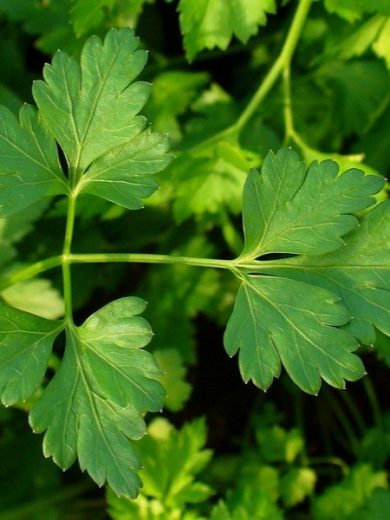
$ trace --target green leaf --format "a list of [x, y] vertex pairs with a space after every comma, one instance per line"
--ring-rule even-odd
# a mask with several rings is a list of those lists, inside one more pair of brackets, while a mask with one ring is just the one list
[[200, 419], [186, 423], [182, 429], [178, 431], [165, 419], [159, 418], [153, 420], [148, 428], [148, 436], [138, 443], [138, 448], [145, 466], [141, 473], [144, 485], [140, 496], [134, 501], [123, 499], [118, 500], [112, 494], [108, 495], [111, 514], [113, 518], [122, 518], [125, 513], [140, 519], [147, 510], [152, 518], [161, 518], [157, 513], [164, 514], [164, 518], [178, 518], [179, 513], [183, 511], [187, 503], [195, 503], [204, 501], [213, 493], [210, 487], [196, 480], [196, 476], [209, 462], [211, 455], [210, 450], [203, 450], [206, 439], [206, 429], [204, 420]]
[[104, 21], [105, 15], [105, 11], [111, 9], [118, 0], [73, 0], [73, 5], [70, 12], [75, 34], [79, 37], [88, 32], [92, 29], [100, 25]]
[[183, 363], [182, 355], [176, 350], [168, 349], [166, 350], [154, 351], [154, 356], [159, 367], [164, 374], [160, 377], [160, 381], [166, 391], [166, 398], [164, 403], [168, 410], [175, 412], [180, 411], [184, 406], [186, 402], [189, 398], [193, 387], [185, 379], [187, 370]]
[[363, 508], [354, 513], [356, 520], [383, 520], [387, 515], [390, 508], [390, 494], [389, 490], [381, 488], [375, 488], [371, 496], [368, 500]]
[[383, 187], [383, 179], [376, 176], [365, 176], [362, 171], [355, 169], [339, 175], [337, 164], [333, 161], [313, 162], [308, 169], [299, 159], [298, 155], [291, 149], [283, 149], [275, 155], [270, 151], [263, 163], [261, 175], [256, 171], [251, 172], [245, 185], [243, 217], [245, 244], [241, 257], [242, 261], [255, 258], [268, 253], [302, 253], [318, 255], [334, 250], [344, 243], [341, 237], [353, 229], [359, 223], [352, 214], [368, 207], [374, 203], [372, 196]]
[[83, 47], [80, 64], [74, 59], [62, 52], [56, 54], [51, 64], [44, 68], [44, 80], [34, 83], [33, 94], [45, 123], [64, 151], [71, 174], [77, 181], [82, 177], [76, 189], [77, 193], [91, 193], [130, 209], [137, 209], [143, 206], [141, 199], [152, 194], [158, 186], [151, 175], [163, 169], [171, 159], [167, 153], [168, 137], [151, 133], [146, 127], [146, 119], [138, 114], [146, 103], [151, 87], [142, 81], [134, 82], [146, 63], [147, 51], [138, 50], [138, 40], [130, 29], [110, 30], [103, 43], [98, 37], [91, 37]]
[[326, 489], [324, 493], [315, 499], [312, 510], [313, 519], [318, 520], [351, 520], [358, 517], [354, 516], [359, 510], [363, 506], [368, 502], [375, 489], [387, 488], [387, 482], [386, 471], [375, 472], [369, 465], [357, 465], [351, 469], [350, 473], [339, 483]]
[[375, 41], [372, 47], [377, 56], [383, 58], [386, 63], [387, 69], [390, 70], [390, 18], [386, 18], [376, 40]]
[[276, 4], [274, 0], [260, 0], [255, 3], [251, 0], [233, 0], [229, 2], [222, 0], [180, 0], [179, 6], [181, 30], [184, 36], [184, 45], [188, 59], [192, 61], [198, 52], [205, 48], [210, 49], [217, 47], [223, 50], [227, 48], [233, 36], [237, 37], [241, 42], [246, 43], [250, 37], [257, 33], [258, 25], [266, 25], [267, 14], [276, 13]]
[[33, 222], [40, 217], [46, 206], [46, 201], [44, 200], [29, 207], [27, 212], [24, 210], [20, 212], [12, 214], [12, 216], [8, 218], [0, 218], [0, 246], [1, 250], [0, 265], [2, 269], [9, 262], [16, 257], [16, 251], [15, 246], [22, 238], [30, 232], [33, 226]]
[[350, 315], [354, 317], [354, 327], [360, 332], [357, 336], [362, 343], [367, 343], [365, 339], [375, 337], [373, 325], [385, 334], [390, 336], [390, 220], [389, 216], [390, 208], [390, 201], [385, 201], [375, 207], [362, 218], [359, 226], [345, 238], [346, 246], [334, 252], [321, 257], [307, 256], [285, 259], [272, 273], [279, 276], [287, 276], [306, 283], [329, 290], [341, 298]]
[[141, 483], [135, 471], [140, 469], [139, 458], [128, 439], [140, 439], [144, 433], [144, 422], [142, 416], [146, 411], [158, 411], [162, 406], [163, 389], [156, 380], [160, 373], [151, 355], [142, 349], [150, 341], [152, 333], [148, 323], [138, 315], [145, 309], [145, 302], [133, 296], [112, 302], [95, 313], [79, 327], [72, 326], [67, 328], [67, 341], [64, 357], [58, 371], [31, 412], [30, 422], [35, 432], [46, 431], [44, 441], [44, 454], [52, 457], [63, 470], [72, 465], [78, 455], [81, 470], [86, 470], [99, 486], [107, 482], [117, 494], [132, 497], [136, 496]]
[[183, 154], [172, 166], [169, 172], [176, 186], [173, 210], [177, 222], [181, 222], [194, 215], [198, 216], [206, 214], [216, 214], [225, 209], [232, 213], [238, 213], [241, 208], [242, 189], [249, 169], [253, 164], [249, 155], [236, 144], [227, 142], [219, 142], [204, 154]]
[[153, 88], [150, 100], [146, 108], [146, 113], [148, 118], [153, 121], [153, 127], [158, 131], [165, 132], [169, 132], [170, 138], [174, 141], [180, 141], [182, 134], [178, 118], [186, 112], [191, 102], [197, 95], [200, 88], [206, 85], [209, 80], [208, 74], [199, 72], [171, 71], [165, 71], [157, 76], [153, 81]]
[[[225, 348], [231, 357], [239, 351], [239, 366], [244, 381], [251, 380], [265, 391], [280, 373], [282, 363], [293, 380], [304, 391], [316, 394], [321, 386], [321, 378], [336, 388], [344, 388], [345, 380], [353, 381], [363, 376], [364, 368], [360, 358], [353, 354], [362, 340], [374, 337], [373, 325], [389, 335], [390, 311], [388, 273], [390, 266], [388, 239], [389, 232], [388, 203], [382, 203], [369, 213], [358, 227], [358, 219], [350, 214], [370, 205], [373, 196], [383, 185], [383, 180], [375, 176], [364, 176], [360, 170], [351, 170], [339, 176], [336, 164], [328, 161], [319, 164], [313, 163], [307, 171], [292, 150], [281, 150], [275, 157], [272, 153], [265, 159], [262, 175], [252, 172], [248, 178], [244, 193], [244, 213], [245, 245], [243, 254], [237, 259], [237, 275], [243, 281], [225, 334]], [[260, 255], [283, 252], [308, 255], [258, 262], [254, 260]], [[343, 235], [355, 227], [348, 236]]]
[[311, 468], [292, 468], [280, 478], [280, 484], [281, 498], [286, 508], [292, 507], [304, 501], [307, 497], [313, 493], [316, 481], [316, 474]]
[[18, 22], [22, 24], [23, 30], [29, 34], [37, 35], [38, 39], [34, 43], [38, 48], [49, 54], [56, 52], [59, 48], [73, 52], [79, 52], [80, 40], [75, 39], [71, 24], [69, 22], [69, 12], [71, 5], [71, 0], [59, 0], [46, 2], [27, 0], [14, 0], [10, 2], [7, 0], [0, 0], [0, 9], [10, 20]]
[[19, 120], [6, 108], [0, 106], [0, 153], [1, 157], [0, 170], [0, 217], [5, 217], [21, 211], [45, 197], [67, 193], [66, 181], [60, 169], [55, 142], [41, 125], [38, 120], [35, 110], [30, 105], [23, 105], [19, 113]]
[[331, 291], [286, 278], [269, 276], [247, 276], [239, 291], [231, 318], [228, 323], [224, 339], [226, 351], [231, 357], [240, 350], [239, 359], [240, 371], [245, 382], [251, 380], [261, 389], [266, 390], [271, 384], [274, 377], [279, 377], [282, 362], [288, 374], [299, 387], [308, 393], [317, 394], [320, 387], [322, 378], [329, 384], [338, 388], [344, 388], [345, 384], [344, 379], [353, 381], [363, 376], [364, 368], [360, 358], [350, 353], [357, 349], [358, 343], [353, 336], [338, 328], [350, 321], [350, 315]]
[[336, 13], [350, 21], [361, 17], [363, 13], [376, 13], [390, 16], [390, 6], [388, 0], [325, 0], [325, 6], [328, 11], [332, 13]]
[[231, 515], [225, 503], [221, 500], [220, 500], [217, 505], [213, 508], [210, 518], [210, 520], [232, 520], [233, 517]]
[[210, 496], [212, 492], [206, 485], [201, 492], [195, 480], [196, 475], [207, 465], [211, 457], [211, 451], [203, 449], [206, 441], [206, 428], [204, 420], [199, 419], [185, 424], [181, 431], [176, 431], [165, 419], [155, 419], [148, 429], [149, 434], [140, 444], [140, 450], [145, 466], [142, 475], [144, 486], [143, 494], [162, 500], [165, 505], [171, 507], [182, 507], [186, 503], [203, 501]]
[[343, 135], [364, 134], [388, 105], [388, 94], [390, 87], [389, 75], [384, 64], [376, 60], [357, 60], [348, 63], [340, 62], [332, 62], [320, 68], [316, 76], [316, 81], [323, 85], [325, 92], [333, 91], [333, 106], [332, 117], [333, 123]]
[[64, 304], [63, 299], [58, 290], [54, 288], [49, 280], [45, 279], [34, 279], [18, 283], [9, 287], [1, 292], [1, 297], [10, 305], [17, 308], [51, 320], [61, 318], [64, 314]]
[[42, 382], [46, 370], [49, 357], [51, 353], [53, 341], [63, 327], [59, 322], [53, 322], [13, 308], [1, 302], [0, 303], [0, 390], [1, 402], [7, 406], [14, 404], [19, 401], [24, 401], [32, 396]]
[[301, 433], [298, 429], [294, 428], [288, 431], [277, 425], [270, 427], [262, 427], [256, 430], [256, 439], [259, 444], [261, 460], [270, 463], [280, 462], [292, 464], [304, 448], [304, 440]]
[[[326, 52], [326, 56], [332, 56], [336, 55], [339, 59], [347, 60], [354, 57], [360, 56], [364, 53], [371, 47], [377, 56], [384, 59], [388, 69], [390, 69], [390, 19], [387, 17], [376, 15], [366, 21], [344, 39], [336, 42], [333, 48]], [[355, 108], [361, 110], [361, 106]]]

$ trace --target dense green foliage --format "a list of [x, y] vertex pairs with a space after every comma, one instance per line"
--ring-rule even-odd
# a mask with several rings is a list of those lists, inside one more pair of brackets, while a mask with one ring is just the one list
[[[0, 498], [0, 518], [103, 518], [106, 511], [115, 520], [236, 520], [298, 518], [381, 519], [390, 506], [386, 467], [390, 454], [390, 426], [387, 401], [379, 402], [376, 391], [387, 374], [390, 355], [390, 210], [385, 177], [390, 169], [390, 10], [386, 1], [165, 0], [0, 0], [3, 68], [0, 77], [0, 400], [5, 405], [0, 414], [0, 454], [5, 463], [0, 475], [4, 496]], [[71, 474], [62, 478], [52, 461], [44, 461], [39, 446], [43, 438], [43, 454]], [[92, 482], [108, 488], [104, 501]], [[360, 380], [342, 394], [347, 382]], [[316, 405], [303, 392], [318, 396]], [[154, 417], [148, 412], [162, 412], [166, 417]]]

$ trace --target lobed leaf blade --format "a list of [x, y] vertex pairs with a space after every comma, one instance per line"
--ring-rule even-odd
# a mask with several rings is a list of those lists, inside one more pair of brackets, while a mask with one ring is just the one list
[[111, 29], [103, 42], [97, 37], [89, 38], [83, 48], [80, 63], [62, 52], [56, 54], [51, 64], [44, 68], [44, 80], [34, 83], [33, 94], [43, 120], [64, 151], [69, 168], [71, 181], [75, 186], [75, 194], [90, 193], [129, 209], [138, 209], [142, 207], [142, 199], [151, 195], [158, 186], [152, 175], [164, 169], [171, 160], [168, 150], [168, 140], [165, 135], [153, 134], [146, 126], [146, 119], [139, 114], [150, 95], [150, 84], [135, 80], [142, 70], [147, 60], [147, 52], [138, 48], [138, 40], [130, 29]]
[[19, 114], [19, 121], [6, 107], [0, 106], [0, 153], [1, 157], [0, 172], [0, 217], [6, 217], [22, 211], [45, 197], [67, 193], [67, 182], [60, 169], [55, 142], [40, 123], [34, 108], [26, 104], [21, 107]]
[[375, 337], [374, 326], [385, 334], [390, 336], [390, 201], [384, 201], [366, 214], [360, 221], [360, 225], [345, 238], [347, 246], [321, 257], [311, 256], [304, 256], [288, 259], [278, 263], [273, 270], [274, 275], [284, 276], [309, 283], [315, 286], [327, 288], [339, 296], [354, 318], [352, 331], [362, 343], [371, 343]]
[[384, 182], [382, 178], [374, 175], [365, 176], [362, 171], [353, 168], [339, 176], [337, 163], [330, 161], [314, 162], [306, 169], [304, 163], [300, 162], [298, 155], [291, 149], [282, 149], [276, 155], [270, 152], [264, 161], [261, 175], [255, 170], [250, 172], [244, 190], [243, 222], [244, 226], [245, 244], [240, 260], [250, 260], [269, 253], [285, 253], [319, 255], [336, 249], [344, 243], [341, 237], [348, 233], [359, 223], [353, 214], [370, 206], [376, 201], [372, 196], [382, 189]]
[[205, 48], [210, 49], [217, 47], [225, 51], [234, 35], [245, 44], [257, 31], [259, 25], [266, 25], [267, 14], [276, 13], [276, 5], [274, 0], [262, 0], [258, 1], [248, 0], [233, 0], [229, 2], [222, 0], [180, 0], [179, 6], [181, 30], [184, 36], [184, 44], [188, 58], [191, 62], [199, 51]]
[[63, 327], [61, 323], [48, 320], [14, 308], [0, 301], [0, 394], [1, 402], [6, 406], [12, 405], [19, 401], [24, 401], [31, 398], [42, 382], [46, 371], [48, 360], [52, 350], [52, 345], [55, 338]]
[[238, 294], [232, 315], [228, 323], [224, 339], [226, 350], [231, 357], [239, 351], [239, 361], [241, 374], [245, 382], [251, 380], [265, 391], [270, 385], [274, 377], [279, 377], [282, 363], [292, 380], [304, 391], [316, 395], [321, 385], [321, 378], [336, 388], [344, 388], [346, 380], [353, 381], [365, 375], [361, 359], [351, 353], [358, 348], [358, 343], [353, 336], [338, 327], [346, 324], [350, 318], [349, 314], [332, 292], [305, 283], [276, 276], [253, 276], [249, 275], [243, 283]]
[[70, 467], [78, 457], [81, 469], [86, 470], [100, 486], [107, 482], [117, 494], [133, 498], [137, 495], [141, 482], [136, 472], [140, 467], [139, 458], [129, 440], [139, 440], [146, 432], [142, 414], [149, 410], [157, 410], [162, 406], [163, 389], [157, 381], [160, 372], [152, 357], [141, 349], [151, 340], [151, 331], [147, 322], [138, 315], [145, 309], [145, 302], [133, 296], [112, 302], [95, 313], [79, 327], [68, 327], [65, 355], [59, 369], [30, 413], [30, 422], [35, 432], [46, 431], [44, 441], [45, 456], [52, 456], [56, 463], [64, 469]]

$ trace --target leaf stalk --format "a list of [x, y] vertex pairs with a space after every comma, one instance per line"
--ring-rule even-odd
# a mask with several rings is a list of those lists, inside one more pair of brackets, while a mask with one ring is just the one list
[[65, 319], [69, 324], [73, 324], [73, 314], [72, 291], [72, 285], [71, 270], [69, 258], [71, 251], [71, 247], [73, 235], [75, 218], [76, 204], [77, 197], [72, 192], [68, 198], [67, 216], [62, 258], [61, 259], [62, 269], [63, 283], [65, 310]]

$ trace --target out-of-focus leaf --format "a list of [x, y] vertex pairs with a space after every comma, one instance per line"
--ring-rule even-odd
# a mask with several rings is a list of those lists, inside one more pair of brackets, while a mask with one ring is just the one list
[[184, 36], [184, 45], [188, 59], [192, 61], [198, 52], [205, 48], [210, 49], [217, 47], [223, 50], [227, 48], [233, 36], [246, 43], [249, 38], [257, 32], [258, 26], [266, 24], [267, 14], [275, 13], [276, 5], [274, 0], [260, 0], [255, 3], [251, 0], [232, 0], [228, 2], [224, 0], [180, 0], [179, 6], [181, 30]]
[[154, 351], [154, 356], [159, 367], [163, 374], [160, 378], [160, 381], [166, 392], [165, 405], [167, 409], [173, 412], [180, 411], [184, 406], [186, 402], [189, 398], [193, 387], [186, 381], [187, 370], [183, 363], [183, 359], [178, 351], [168, 349], [166, 350]]
[[56, 319], [62, 317], [64, 313], [64, 304], [63, 299], [58, 290], [54, 288], [49, 280], [43, 279], [35, 279], [16, 284], [2, 291], [1, 296], [8, 304], [14, 307], [48, 319]]
[[326, 489], [323, 494], [315, 498], [312, 509], [313, 520], [350, 520], [361, 517], [356, 516], [360, 508], [367, 504], [375, 489], [387, 487], [387, 477], [384, 471], [376, 472], [368, 465], [356, 465], [345, 479], [339, 483]]

